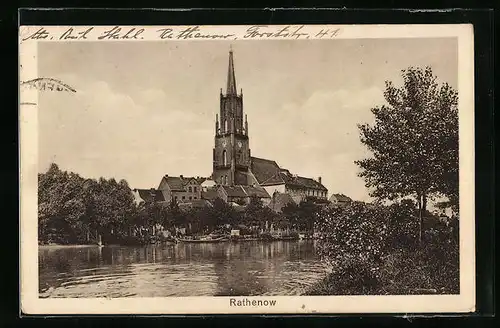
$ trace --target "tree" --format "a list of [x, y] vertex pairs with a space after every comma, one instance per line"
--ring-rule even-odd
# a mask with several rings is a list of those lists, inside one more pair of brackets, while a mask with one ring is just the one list
[[446, 83], [439, 86], [430, 67], [423, 69], [411, 67], [402, 71], [404, 85], [397, 89], [392, 82], [387, 81], [384, 97], [388, 105], [372, 108], [375, 119], [375, 125], [364, 124], [359, 125], [361, 142], [373, 153], [373, 157], [354, 162], [361, 168], [360, 176], [364, 178], [366, 186], [371, 189], [371, 196], [381, 199], [393, 200], [410, 196], [416, 199], [419, 211], [419, 240], [422, 241], [422, 215], [425, 211], [428, 199], [434, 196], [443, 195], [453, 202], [458, 203], [458, 93]]
[[56, 164], [51, 164], [48, 171], [39, 175], [38, 190], [39, 238], [40, 242], [77, 243], [85, 243], [97, 237], [98, 233], [119, 238], [123, 237], [136, 214], [136, 210], [128, 183], [124, 180], [117, 182], [113, 179], [107, 180], [101, 177], [99, 180], [85, 179], [73, 172], [61, 171]]

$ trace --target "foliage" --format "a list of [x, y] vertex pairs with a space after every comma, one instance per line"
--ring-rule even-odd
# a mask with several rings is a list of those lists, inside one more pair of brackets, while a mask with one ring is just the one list
[[382, 252], [386, 249], [385, 244], [387, 240], [389, 223], [387, 219], [388, 210], [386, 208], [369, 206], [359, 203], [354, 203], [349, 206], [342, 206], [334, 207], [324, 212], [317, 221], [315, 230], [321, 232], [321, 234], [318, 248], [320, 256], [332, 266], [339, 270], [343, 270], [354, 265], [369, 265], [373, 268], [376, 268], [383, 254]]
[[294, 229], [302, 231], [305, 230], [312, 230], [313, 228], [315, 219], [322, 209], [318, 206], [312, 198], [307, 199], [302, 201], [298, 204], [294, 203], [289, 203], [285, 205], [282, 209], [283, 220], [281, 222], [283, 226], [288, 226]]
[[381, 206], [359, 203], [331, 208], [318, 216], [316, 226], [322, 235], [318, 242], [319, 253], [324, 261], [331, 266], [333, 272], [306, 293], [310, 295], [380, 295], [436, 293], [459, 293], [459, 274], [458, 219], [447, 223], [442, 222], [436, 217], [429, 217], [426, 223], [426, 242], [423, 246], [416, 242], [415, 225], [416, 210], [412, 201], [406, 200], [389, 206]]
[[372, 152], [374, 156], [355, 162], [362, 169], [360, 176], [365, 179], [366, 186], [372, 190], [371, 195], [376, 198], [393, 200], [410, 196], [415, 198], [419, 206], [425, 211], [427, 198], [436, 195], [444, 195], [456, 206], [458, 201], [458, 92], [446, 83], [439, 86], [430, 67], [423, 69], [411, 67], [402, 71], [404, 85], [397, 89], [392, 82], [387, 81], [384, 96], [388, 104], [371, 109], [376, 119], [374, 125], [365, 124], [359, 125], [361, 141]]
[[47, 172], [39, 175], [38, 201], [39, 231], [39, 243], [86, 243], [96, 239], [98, 234], [105, 236], [124, 236], [127, 222], [132, 219], [137, 213], [129, 186], [125, 180], [118, 182], [114, 179], [107, 180], [101, 177], [98, 181], [83, 178], [77, 174], [61, 171], [56, 164], [52, 164]]

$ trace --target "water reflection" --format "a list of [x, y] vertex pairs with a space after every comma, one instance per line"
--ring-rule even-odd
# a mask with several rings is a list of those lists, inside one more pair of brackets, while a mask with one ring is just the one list
[[312, 241], [286, 242], [254, 242], [236, 243], [191, 244], [185, 243], [158, 246], [138, 247], [40, 247], [39, 253], [40, 297], [123, 297], [130, 296], [153, 297], [178, 296], [281, 295], [296, 295], [302, 293], [304, 288], [321, 278], [325, 272], [325, 267], [318, 261]]

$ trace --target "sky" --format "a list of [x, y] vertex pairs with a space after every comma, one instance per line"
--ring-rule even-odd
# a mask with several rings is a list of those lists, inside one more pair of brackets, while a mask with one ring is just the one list
[[219, 90], [226, 87], [229, 48], [233, 49], [237, 88], [243, 90], [244, 113], [248, 115], [250, 145], [252, 156], [275, 160], [281, 166], [296, 174], [317, 179], [320, 175], [330, 194], [343, 193], [356, 200], [371, 200], [354, 162], [371, 155], [360, 141], [357, 124], [373, 122], [372, 107], [385, 104], [383, 93], [386, 79], [401, 85], [401, 70], [411, 66], [431, 66], [438, 80], [457, 88], [458, 78], [458, 52], [456, 38], [426, 39], [351, 39], [280, 41], [215, 41], [169, 42], [155, 41], [133, 42], [63, 42], [38, 44], [38, 76], [58, 79], [76, 89], [77, 93], [41, 92], [39, 96], [39, 171], [44, 173], [53, 161], [62, 169], [76, 172], [87, 178], [111, 177], [127, 180], [132, 188], [157, 188], [163, 175], [208, 176], [212, 173], [212, 151], [214, 144], [215, 117], [219, 110]]

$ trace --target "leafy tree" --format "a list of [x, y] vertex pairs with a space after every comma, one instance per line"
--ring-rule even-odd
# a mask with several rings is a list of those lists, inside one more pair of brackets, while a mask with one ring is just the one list
[[294, 203], [289, 203], [285, 205], [282, 209], [282, 214], [285, 218], [285, 220], [292, 228], [302, 230], [312, 230], [314, 222], [316, 215], [320, 212], [320, 207], [315, 203], [313, 199], [307, 199], [302, 201], [298, 204]]
[[213, 202], [212, 213], [216, 227], [224, 224], [228, 224], [235, 223], [237, 215], [233, 207], [225, 202], [221, 198], [216, 198]]
[[264, 227], [266, 222], [272, 222], [276, 216], [274, 212], [268, 207], [264, 206], [263, 202], [260, 198], [256, 197], [251, 197], [249, 203], [246, 207], [243, 215], [245, 224], [254, 227], [259, 227], [260, 229]]
[[174, 198], [169, 204], [167, 211], [167, 216], [171, 222], [172, 222], [173, 226], [178, 227], [182, 226], [185, 222], [185, 216], [184, 214], [179, 207], [177, 200]]
[[136, 210], [130, 189], [125, 179], [118, 182], [113, 179], [107, 180], [101, 177], [99, 180], [85, 179], [75, 173], [60, 170], [56, 164], [52, 164], [47, 172], [39, 174], [38, 188], [39, 242], [76, 243], [85, 243], [95, 238], [99, 234], [121, 238], [127, 233], [130, 219], [135, 215]]
[[416, 199], [419, 210], [419, 240], [422, 240], [422, 215], [425, 211], [429, 197], [443, 195], [449, 198], [454, 204], [458, 204], [458, 93], [446, 83], [439, 86], [430, 67], [423, 69], [411, 67], [402, 71], [404, 84], [399, 89], [387, 80], [384, 96], [388, 104], [371, 109], [375, 117], [375, 125], [364, 124], [359, 125], [361, 141], [373, 153], [373, 157], [354, 162], [361, 168], [360, 176], [364, 178], [367, 187], [371, 189], [371, 196], [381, 199], [393, 200], [410, 196]]

